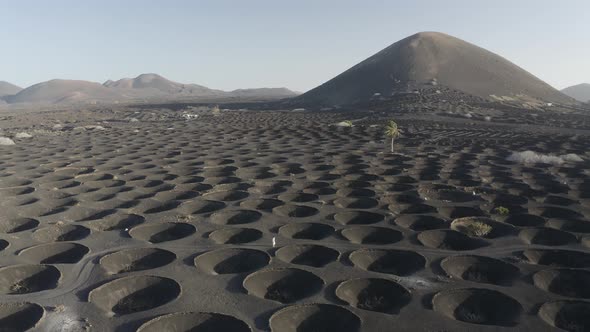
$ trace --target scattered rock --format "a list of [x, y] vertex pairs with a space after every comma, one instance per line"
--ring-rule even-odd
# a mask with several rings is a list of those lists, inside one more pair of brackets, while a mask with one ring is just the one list
[[12, 139], [5, 137], [0, 137], [0, 145], [4, 145], [6, 146], [11, 145], [15, 145], [15, 143]]
[[20, 132], [15, 135], [15, 138], [20, 139], [32, 138], [33, 136], [31, 134], [24, 132]]

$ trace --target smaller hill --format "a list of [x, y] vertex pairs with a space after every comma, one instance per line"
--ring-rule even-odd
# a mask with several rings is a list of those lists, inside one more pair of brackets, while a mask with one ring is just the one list
[[571, 86], [560, 91], [563, 93], [579, 101], [588, 103], [589, 101], [590, 103], [590, 84], [588, 83], [584, 83], [572, 86]]
[[22, 88], [5, 81], [0, 81], [0, 98], [7, 96], [16, 94], [22, 90]]
[[21, 91], [14, 95], [3, 98], [9, 103], [42, 103], [83, 102], [92, 102], [113, 101], [120, 100], [121, 96], [117, 93], [105, 87], [98, 83], [78, 80], [70, 80], [56, 79], [36, 84]]

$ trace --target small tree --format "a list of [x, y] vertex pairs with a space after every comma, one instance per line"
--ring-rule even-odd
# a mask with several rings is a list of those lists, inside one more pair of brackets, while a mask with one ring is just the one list
[[398, 126], [396, 122], [392, 120], [390, 120], [385, 130], [385, 135], [390, 138], [391, 138], [391, 152], [395, 151], [394, 150], [394, 140], [400, 136], [400, 132]]

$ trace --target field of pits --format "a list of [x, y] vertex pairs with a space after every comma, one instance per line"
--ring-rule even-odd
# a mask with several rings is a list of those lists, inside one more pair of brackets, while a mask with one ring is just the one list
[[[224, 111], [219, 117], [205, 113], [186, 118], [180, 110], [100, 110], [79, 115], [75, 111], [17, 114], [2, 125], [4, 134], [26, 131], [34, 133], [33, 138], [15, 139], [15, 146], [0, 146], [0, 328], [10, 331], [336, 331], [508, 331], [590, 331], [590, 186], [589, 139], [580, 133], [539, 134], [530, 128], [479, 126], [401, 118], [397, 119], [404, 133], [391, 154], [381, 126], [388, 119], [354, 113], [309, 113]], [[512, 152], [526, 150], [559, 154], [576, 153], [585, 161], [558, 165], [537, 164], [525, 165], [505, 160]], [[354, 120], [352, 129], [331, 126], [345, 119]]]

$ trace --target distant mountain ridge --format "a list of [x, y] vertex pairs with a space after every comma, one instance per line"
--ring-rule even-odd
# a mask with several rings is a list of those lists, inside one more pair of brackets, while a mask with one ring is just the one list
[[561, 92], [579, 101], [587, 103], [590, 102], [590, 84], [588, 83], [583, 83], [577, 85], [571, 86], [561, 90]]
[[576, 102], [570, 98], [516, 65], [496, 54], [457, 38], [439, 32], [422, 32], [400, 40], [325, 83], [297, 97], [298, 101], [335, 105], [340, 104], [348, 104], [369, 99], [376, 94], [386, 96], [405, 91], [418, 85], [431, 83], [443, 86], [472, 95], [488, 99], [521, 98], [531, 98], [539, 101], [569, 103]]
[[36, 84], [25, 89], [13, 90], [7, 89], [7, 93], [1, 98], [9, 104], [24, 103], [38, 104], [43, 103], [53, 104], [72, 103], [107, 103], [130, 102], [138, 100], [162, 100], [169, 101], [204, 98], [230, 98], [235, 97], [262, 98], [270, 98], [274, 99], [292, 97], [297, 93], [285, 88], [275, 88], [241, 89], [227, 92], [208, 88], [197, 84], [183, 84], [169, 80], [157, 74], [150, 73], [140, 75], [135, 78], [124, 78], [116, 81], [108, 80], [102, 84], [88, 81], [56, 79]]
[[142, 74], [135, 78], [126, 78], [115, 81], [110, 80], [103, 83], [104, 87], [119, 89], [140, 89], [147, 90], [149, 89], [156, 90], [162, 93], [175, 95], [176, 94], [202, 96], [222, 95], [226, 92], [219, 90], [215, 90], [196, 84], [184, 84], [171, 81], [157, 74], [149, 73], [151, 74]]

